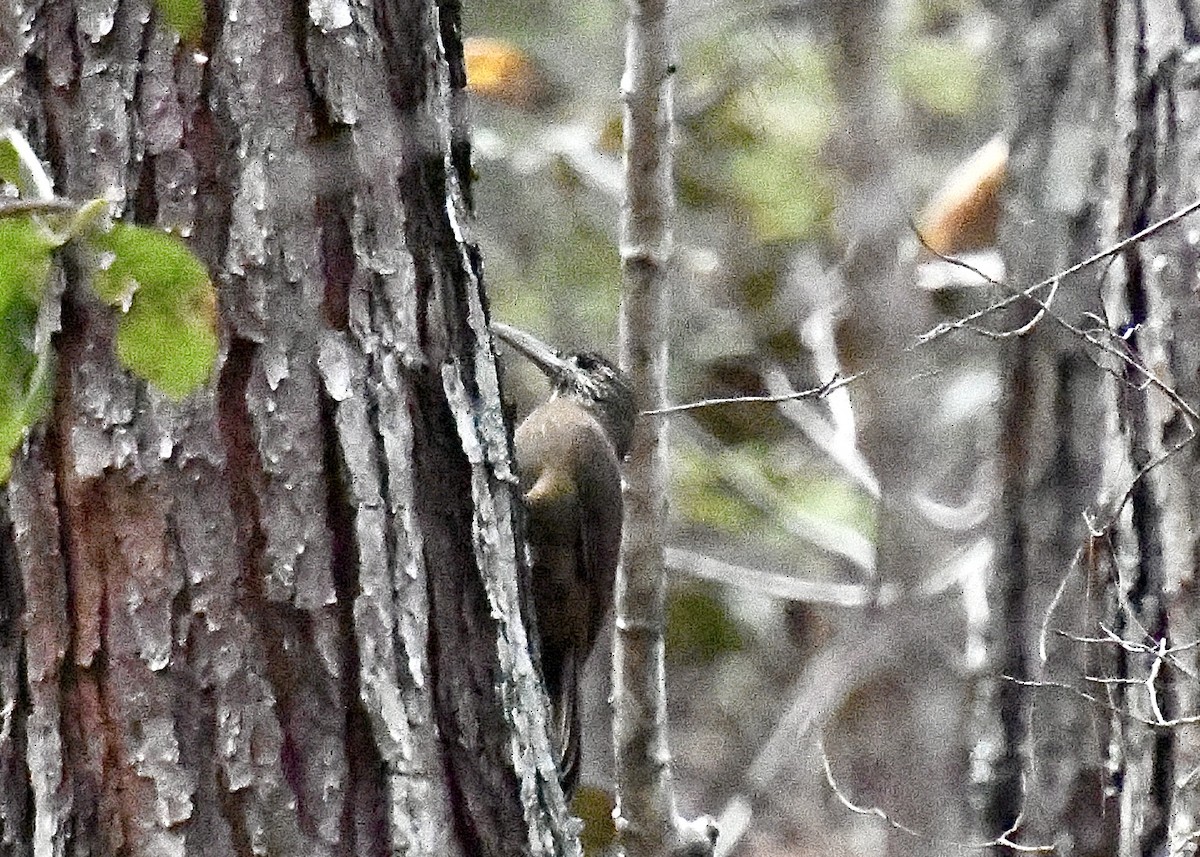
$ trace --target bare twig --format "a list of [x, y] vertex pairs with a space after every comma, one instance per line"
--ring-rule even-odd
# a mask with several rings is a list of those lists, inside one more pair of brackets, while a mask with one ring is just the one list
[[[1200, 200], [1196, 200], [1128, 237], [1049, 277], [1024, 289], [1015, 292], [979, 310], [952, 322], [947, 322], [936, 326], [918, 338], [918, 344], [926, 344], [944, 336], [952, 331], [966, 327], [982, 318], [995, 313], [1024, 299], [1034, 298], [1036, 293], [1051, 286], [1067, 277], [1091, 267], [1098, 263], [1116, 255], [1159, 231], [1200, 210]], [[939, 254], [943, 260], [971, 270], [990, 282], [996, 282], [968, 264]]]
[[85, 204], [64, 198], [57, 197], [49, 199], [15, 198], [0, 199], [0, 217], [21, 216], [31, 214], [53, 214], [74, 213]]
[[655, 416], [682, 413], [701, 409], [731, 405], [754, 404], [776, 404], [804, 399], [823, 398], [832, 392], [851, 383], [864, 373], [859, 373], [849, 376], [835, 375], [821, 385], [801, 391], [770, 395], [752, 395], [704, 399], [688, 403], [655, 408], [642, 411], [642, 415]]
[[[1102, 709], [1106, 712], [1122, 719], [1156, 729], [1172, 729], [1182, 726], [1200, 723], [1200, 714], [1184, 716], [1171, 719], [1152, 719], [1143, 717], [1130, 711], [1119, 708], [1107, 700], [1103, 700], [1077, 687], [1065, 682], [1042, 680], [1024, 680], [1005, 675], [1003, 679], [1018, 686], [1033, 689], [1065, 691]], [[1117, 682], [1105, 681], [1098, 683], [1106, 687]], [[1132, 680], [1123, 680], [1118, 683], [1127, 683]]]
[[[878, 818], [890, 827], [915, 838], [947, 845], [965, 850], [980, 850], [989, 848], [1006, 847], [1020, 853], [1052, 853], [1056, 850], [1054, 845], [1025, 845], [1014, 841], [1011, 837], [1022, 825], [1024, 812], [1019, 813], [1010, 827], [993, 839], [975, 843], [942, 842], [896, 820], [879, 806], [864, 806], [854, 803], [836, 781], [833, 774], [831, 761], [822, 743], [820, 750], [826, 782], [840, 803], [847, 809], [855, 814]], [[1024, 778], [1022, 778], [1022, 792], [1024, 793]]]

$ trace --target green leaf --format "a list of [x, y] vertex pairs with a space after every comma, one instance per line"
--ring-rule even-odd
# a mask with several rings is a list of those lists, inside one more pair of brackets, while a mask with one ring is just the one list
[[123, 365], [152, 384], [174, 400], [182, 399], [208, 380], [218, 352], [218, 339], [212, 325], [197, 319], [186, 319], [177, 314], [160, 312], [157, 307], [137, 300], [127, 314], [119, 320], [116, 341], [117, 354]]
[[211, 291], [211, 284], [205, 267], [178, 238], [160, 230], [123, 223], [115, 223], [110, 231], [92, 236], [89, 240], [94, 248], [109, 256], [94, 276], [93, 287], [99, 297], [111, 306], [125, 306], [136, 293], [150, 297], [156, 303], [170, 302], [185, 303], [201, 293]]
[[20, 168], [21, 163], [19, 154], [10, 139], [7, 136], [0, 138], [0, 179], [18, 188], [21, 177]]
[[205, 267], [178, 238], [157, 230], [118, 223], [109, 232], [94, 236], [89, 243], [106, 258], [107, 266], [95, 272], [92, 288], [102, 300], [125, 311], [118, 324], [116, 348], [119, 359], [129, 369], [175, 399], [183, 398], [207, 380], [219, 349], [215, 326], [215, 293]]
[[8, 480], [11, 468], [12, 454], [22, 443], [26, 430], [40, 420], [48, 410], [51, 399], [53, 372], [53, 358], [49, 347], [39, 358], [29, 349], [33, 341], [37, 315], [36, 305], [22, 299], [10, 303], [0, 314], [0, 484]]
[[14, 299], [21, 298], [35, 304], [39, 301], [50, 271], [52, 253], [59, 243], [53, 233], [41, 225], [30, 215], [0, 218], [0, 310], [8, 306]]
[[190, 42], [198, 42], [202, 34], [205, 21], [205, 12], [203, 0], [157, 0], [157, 7], [167, 22], [180, 36], [183, 41]]

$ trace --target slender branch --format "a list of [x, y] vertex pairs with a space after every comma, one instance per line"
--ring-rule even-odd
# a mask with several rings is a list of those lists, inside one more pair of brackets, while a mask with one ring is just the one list
[[75, 213], [85, 204], [64, 198], [56, 197], [49, 199], [15, 198], [11, 199], [0, 199], [0, 218], [33, 214], [52, 214]]
[[834, 391], [847, 385], [859, 378], [863, 372], [847, 376], [836, 374], [819, 386], [800, 391], [795, 391], [781, 394], [726, 397], [713, 398], [700, 400], [689, 403], [652, 408], [642, 411], [642, 415], [651, 416], [668, 415], [721, 406], [761, 403], [776, 404], [806, 399], [824, 398]]
[[[1119, 253], [1163, 229], [1200, 210], [1200, 198], [1124, 239], [1099, 251], [1091, 256], [1032, 285], [1011, 294], [977, 311], [950, 322], [938, 325], [919, 337], [918, 344], [923, 345], [938, 339], [955, 330], [968, 327], [974, 322], [1010, 306], [1023, 299], [1033, 298], [1038, 292], [1054, 285], [1057, 281], [1084, 270]], [[941, 259], [973, 271], [992, 284], [996, 282], [966, 262], [937, 254]]]
[[[676, 811], [667, 728], [663, 625], [665, 613], [666, 452], [664, 420], [637, 420], [626, 477], [622, 559], [615, 592], [616, 624], [613, 658], [614, 727], [620, 843], [628, 857], [659, 857], [672, 854], [711, 855], [717, 832], [712, 819], [683, 820]], [[636, 406], [643, 411], [660, 409], [665, 397], [667, 366], [668, 273], [673, 249], [672, 84], [675, 51], [669, 0], [628, 0], [625, 70], [621, 85], [624, 105], [625, 185], [620, 248], [623, 282], [621, 316], [622, 362], [633, 384]]]

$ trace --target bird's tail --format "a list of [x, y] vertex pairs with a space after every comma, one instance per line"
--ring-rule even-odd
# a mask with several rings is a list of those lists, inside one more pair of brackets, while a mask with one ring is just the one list
[[561, 787], [567, 802], [571, 801], [579, 780], [581, 757], [581, 714], [579, 705], [577, 660], [572, 649], [564, 656], [557, 691], [553, 700], [554, 736], [557, 745]]

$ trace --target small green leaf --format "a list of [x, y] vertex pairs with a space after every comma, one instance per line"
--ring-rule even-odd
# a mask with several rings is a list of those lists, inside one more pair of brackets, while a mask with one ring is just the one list
[[208, 381], [218, 350], [218, 340], [212, 325], [195, 319], [187, 319], [170, 312], [161, 312], [158, 308], [139, 299], [119, 321], [116, 342], [117, 355], [123, 364], [137, 375], [147, 380], [173, 399], [182, 399]]
[[38, 357], [28, 348], [33, 341], [37, 315], [37, 306], [23, 300], [11, 302], [0, 314], [0, 484], [7, 481], [11, 468], [12, 453], [19, 447], [28, 428], [40, 420], [48, 410], [51, 399], [53, 368], [52, 352], [48, 349]]
[[19, 188], [20, 172], [20, 157], [15, 147], [6, 135], [0, 139], [0, 180], [8, 183]]
[[198, 42], [203, 32], [205, 20], [205, 12], [203, 0], [157, 0], [158, 9], [164, 17], [169, 26], [175, 30], [185, 42]]
[[36, 304], [40, 297], [50, 272], [52, 252], [58, 245], [57, 237], [29, 215], [0, 218], [0, 310], [8, 306], [11, 301], [18, 297]]
[[218, 342], [215, 327], [215, 293], [205, 267], [178, 238], [157, 230], [118, 223], [108, 232], [93, 236], [89, 242], [108, 262], [93, 276], [93, 288], [103, 301], [126, 312], [118, 323], [117, 352], [123, 364], [137, 375], [149, 381], [173, 398], [181, 399], [207, 380], [217, 354]]
[[147, 296], [157, 303], [187, 303], [203, 292], [211, 291], [211, 285], [206, 268], [177, 237], [156, 229], [136, 226], [125, 223], [115, 223], [110, 231], [97, 234], [90, 238], [91, 245], [103, 254], [109, 254], [93, 278], [93, 287], [100, 299], [113, 306], [125, 306], [136, 292]]

